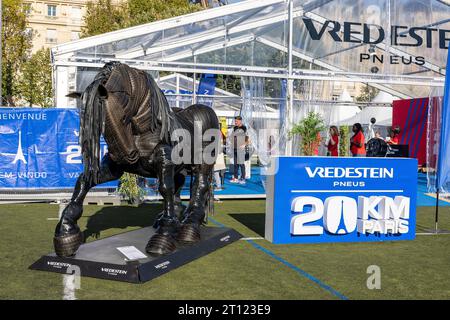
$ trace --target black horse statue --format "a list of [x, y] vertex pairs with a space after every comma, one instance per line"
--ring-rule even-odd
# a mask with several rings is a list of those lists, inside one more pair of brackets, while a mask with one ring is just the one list
[[[208, 142], [202, 138], [201, 151], [194, 147], [194, 139], [185, 139], [190, 148], [190, 155], [184, 154], [183, 161], [173, 161], [173, 151], [182, 142], [173, 140], [177, 129], [183, 130], [193, 136], [198, 126], [203, 134], [209, 129], [219, 129], [218, 119], [212, 108], [198, 104], [182, 109], [170, 108], [166, 99], [152, 77], [145, 72], [118, 62], [110, 62], [103, 67], [83, 93], [69, 93], [69, 97], [81, 98], [80, 121], [80, 140], [84, 169], [77, 180], [71, 201], [65, 209], [55, 231], [54, 244], [56, 254], [65, 257], [74, 255], [83, 241], [81, 232], [77, 222], [83, 211], [83, 202], [88, 191], [96, 185], [120, 178], [124, 172], [130, 172], [141, 176], [159, 178], [159, 191], [163, 198], [163, 210], [155, 222], [156, 233], [151, 237], [145, 249], [150, 255], [165, 255], [175, 250], [178, 242], [184, 244], [191, 244], [200, 240], [200, 227], [205, 218], [207, 206], [211, 205], [212, 197], [211, 181], [214, 162], [196, 161], [194, 159], [206, 146], [218, 144], [218, 139], [213, 135]], [[191, 174], [193, 179], [190, 192], [191, 198], [187, 208], [181, 204], [180, 193], [187, 174]], [[100, 138], [102, 134], [108, 146], [108, 153], [100, 160]], [[215, 158], [215, 150], [211, 154]]]

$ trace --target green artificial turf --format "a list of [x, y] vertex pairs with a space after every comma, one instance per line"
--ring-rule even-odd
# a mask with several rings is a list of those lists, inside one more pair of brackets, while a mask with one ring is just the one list
[[[350, 299], [450, 299], [450, 235], [420, 235], [413, 241], [369, 243], [288, 245], [274, 245], [263, 239], [254, 240], [254, 244], [241, 240], [144, 284], [133, 284], [82, 277], [80, 290], [76, 290], [76, 299], [338, 299], [344, 296]], [[52, 251], [52, 234], [57, 221], [48, 219], [57, 218], [59, 206], [48, 204], [21, 204], [17, 205], [0, 205], [0, 251], [2, 255], [0, 262], [0, 299], [63, 299], [63, 278], [61, 274], [28, 270], [29, 266], [42, 255]], [[151, 225], [155, 216], [161, 209], [160, 204], [147, 204], [139, 207], [86, 206], [84, 214], [79, 223], [88, 241]], [[265, 200], [241, 200], [216, 203], [214, 221], [234, 228], [246, 237], [260, 237], [264, 235]], [[417, 211], [417, 233], [434, 226], [434, 207], [420, 207]], [[369, 275], [366, 268], [371, 265], [378, 265], [381, 270], [381, 290], [369, 290], [366, 285]], [[450, 230], [450, 208], [442, 207], [439, 226]]]

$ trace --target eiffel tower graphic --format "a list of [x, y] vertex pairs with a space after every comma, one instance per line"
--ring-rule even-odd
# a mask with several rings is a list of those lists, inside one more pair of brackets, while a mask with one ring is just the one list
[[13, 164], [20, 160], [21, 161], [25, 164], [27, 164], [27, 161], [25, 159], [22, 148], [21, 139], [21, 132], [19, 129], [19, 137], [18, 148], [14, 159], [12, 163]]

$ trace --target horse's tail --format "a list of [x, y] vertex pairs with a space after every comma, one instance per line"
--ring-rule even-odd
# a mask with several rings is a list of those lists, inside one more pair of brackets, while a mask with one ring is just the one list
[[82, 106], [80, 113], [80, 133], [79, 140], [82, 150], [82, 156], [84, 169], [83, 172], [84, 176], [88, 179], [91, 184], [99, 184], [100, 160], [100, 137], [104, 129], [104, 100], [97, 96], [98, 88], [102, 81], [102, 79], [98, 79], [88, 86], [85, 93], [88, 100]]

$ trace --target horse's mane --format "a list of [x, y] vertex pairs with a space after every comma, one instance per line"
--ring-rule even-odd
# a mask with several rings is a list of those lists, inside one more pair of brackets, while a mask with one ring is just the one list
[[[179, 126], [169, 105], [166, 98], [157, 85], [153, 77], [143, 71], [137, 70], [119, 62], [109, 62], [99, 71], [94, 80], [86, 89], [84, 95], [87, 101], [83, 101], [80, 113], [80, 142], [82, 149], [84, 168], [84, 173], [93, 179], [93, 183], [98, 183], [98, 175], [100, 167], [100, 137], [105, 131], [105, 101], [97, 94], [100, 86], [106, 89], [108, 94], [127, 95], [130, 102], [125, 106], [118, 106], [124, 114], [124, 121], [125, 125], [130, 122], [139, 134], [148, 130], [153, 133], [158, 132], [161, 141], [170, 145], [172, 132]], [[131, 159], [124, 159], [130, 162], [137, 161], [138, 157], [134, 151]], [[127, 151], [134, 147], [128, 146], [123, 146]], [[124, 158], [129, 155], [125, 152]]]
[[94, 80], [86, 89], [83, 96], [88, 100], [83, 101], [80, 111], [80, 133], [79, 140], [82, 150], [82, 155], [84, 167], [84, 176], [91, 181], [89, 182], [97, 184], [99, 180], [98, 176], [100, 167], [100, 137], [104, 130], [104, 106], [103, 101], [99, 100], [100, 103], [95, 103], [98, 98], [97, 94], [98, 88], [101, 83], [101, 80]]

